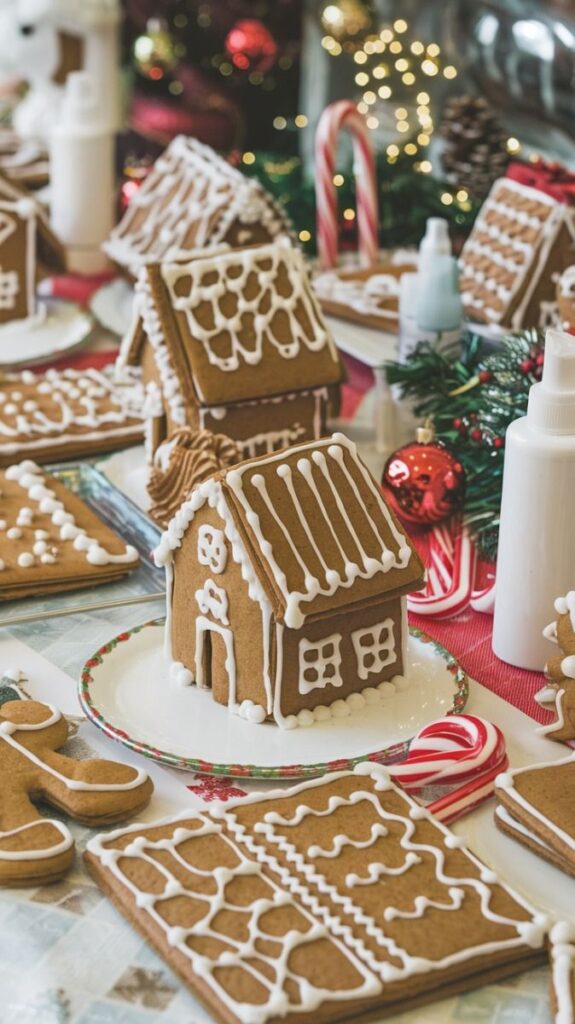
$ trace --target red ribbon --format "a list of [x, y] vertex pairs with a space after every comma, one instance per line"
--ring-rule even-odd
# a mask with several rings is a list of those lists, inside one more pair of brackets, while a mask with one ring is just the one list
[[575, 174], [558, 162], [551, 163], [540, 159], [532, 163], [511, 162], [506, 173], [508, 177], [524, 185], [538, 190], [567, 205], [575, 205]]

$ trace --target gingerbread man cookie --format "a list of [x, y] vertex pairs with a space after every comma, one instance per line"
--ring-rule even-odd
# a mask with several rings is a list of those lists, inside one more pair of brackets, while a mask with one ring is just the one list
[[34, 802], [41, 799], [84, 825], [98, 826], [119, 822], [138, 812], [148, 804], [154, 786], [144, 771], [109, 760], [78, 761], [57, 752], [67, 740], [69, 728], [67, 721], [54, 706], [30, 700], [16, 700], [3, 704], [0, 710], [0, 774], [3, 780], [0, 796], [0, 884], [11, 886], [38, 885], [60, 879], [71, 865], [74, 857], [74, 839], [62, 821], [41, 817]]
[[575, 738], [575, 591], [571, 591], [564, 597], [557, 598], [554, 605], [558, 617], [543, 630], [546, 638], [559, 646], [561, 652], [548, 660], [545, 670], [550, 686], [555, 690], [555, 706], [557, 718], [539, 731], [555, 741], [567, 741]]

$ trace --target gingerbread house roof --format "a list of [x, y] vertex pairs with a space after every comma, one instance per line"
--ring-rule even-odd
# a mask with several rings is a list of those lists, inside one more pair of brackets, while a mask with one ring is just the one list
[[167, 263], [143, 268], [137, 286], [137, 304], [141, 318], [123, 347], [122, 360], [130, 365], [138, 364], [143, 342], [147, 336], [153, 348], [164, 391], [175, 423], [186, 423], [185, 408], [190, 402], [212, 406], [279, 395], [292, 391], [335, 384], [341, 380], [342, 371], [338, 353], [313, 292], [301, 252], [285, 238], [264, 246], [226, 251], [185, 262]]
[[282, 209], [257, 181], [246, 177], [210, 148], [191, 138], [178, 135], [156, 162], [153, 169], [133, 198], [123, 218], [113, 231], [104, 247], [110, 258], [136, 275], [140, 267], [148, 263], [187, 257], [195, 249], [216, 246], [229, 239], [228, 233], [236, 221], [240, 224], [232, 243], [240, 246], [290, 233], [291, 227]]
[[473, 319], [499, 324], [521, 326], [522, 316], [539, 284], [541, 275], [563, 228], [569, 233], [571, 246], [575, 246], [575, 211], [542, 192], [507, 178], [496, 181], [482, 207], [473, 229], [462, 250], [460, 261], [462, 299], [466, 314]]
[[254, 599], [267, 599], [277, 620], [295, 629], [311, 618], [323, 617], [359, 602], [392, 597], [420, 587], [424, 571], [420, 559], [390, 512], [373, 477], [359, 458], [355, 445], [341, 433], [328, 438], [241, 463], [200, 484], [171, 521], [155, 553], [157, 564], [169, 564], [195, 514], [207, 502], [216, 507], [226, 526], [226, 533]]
[[12, 212], [23, 219], [29, 220], [35, 218], [36, 229], [37, 255], [41, 271], [65, 270], [66, 260], [64, 247], [52, 230], [46, 212], [33, 193], [22, 186], [16, 184], [0, 172], [0, 241], [2, 237], [4, 214], [8, 215]]

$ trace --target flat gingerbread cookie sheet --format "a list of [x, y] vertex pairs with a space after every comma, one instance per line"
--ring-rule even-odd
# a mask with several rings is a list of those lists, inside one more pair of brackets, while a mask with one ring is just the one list
[[56, 478], [30, 460], [0, 470], [0, 601], [91, 587], [116, 580], [137, 568], [139, 563], [139, 552], [113, 531], [76, 495], [70, 491]]
[[393, 784], [382, 767], [364, 763], [351, 773], [339, 773], [275, 794], [258, 795], [199, 812], [193, 810], [155, 825], [137, 825], [95, 837], [88, 844], [86, 859], [91, 872], [111, 899], [220, 1021], [235, 1024], [355, 1021], [388, 1015], [522, 970], [543, 960], [547, 920], [464, 848], [463, 841], [430, 817], [427, 812]]
[[144, 394], [139, 372], [123, 368], [121, 379], [111, 367], [103, 370], [51, 370], [37, 374], [28, 369], [18, 373], [0, 374], [0, 466], [5, 466], [21, 458], [30, 457], [42, 463], [93, 455], [140, 443], [144, 435], [143, 412]]

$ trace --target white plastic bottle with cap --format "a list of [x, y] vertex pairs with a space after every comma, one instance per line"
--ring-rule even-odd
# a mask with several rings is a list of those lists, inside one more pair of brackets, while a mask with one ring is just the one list
[[555, 598], [575, 588], [575, 337], [551, 328], [546, 334], [545, 356], [542, 380], [530, 389], [527, 416], [513, 422], [507, 429], [496, 584], [493, 650], [500, 659], [522, 668], [541, 671], [554, 649], [541, 632], [552, 618]]
[[447, 221], [433, 216], [426, 221], [426, 231], [419, 248], [417, 274], [403, 274], [400, 282], [398, 358], [403, 362], [420, 341], [437, 342], [444, 347], [458, 340], [462, 321], [462, 310], [459, 288], [457, 265], [452, 253]]
[[100, 102], [93, 76], [86, 71], [71, 73], [67, 79], [61, 117], [51, 137], [51, 221], [54, 231], [66, 247], [69, 269], [86, 274], [97, 273], [107, 268], [108, 263], [101, 249], [102, 242], [108, 237], [114, 222], [114, 136], [109, 121], [106, 125], [99, 119]]

